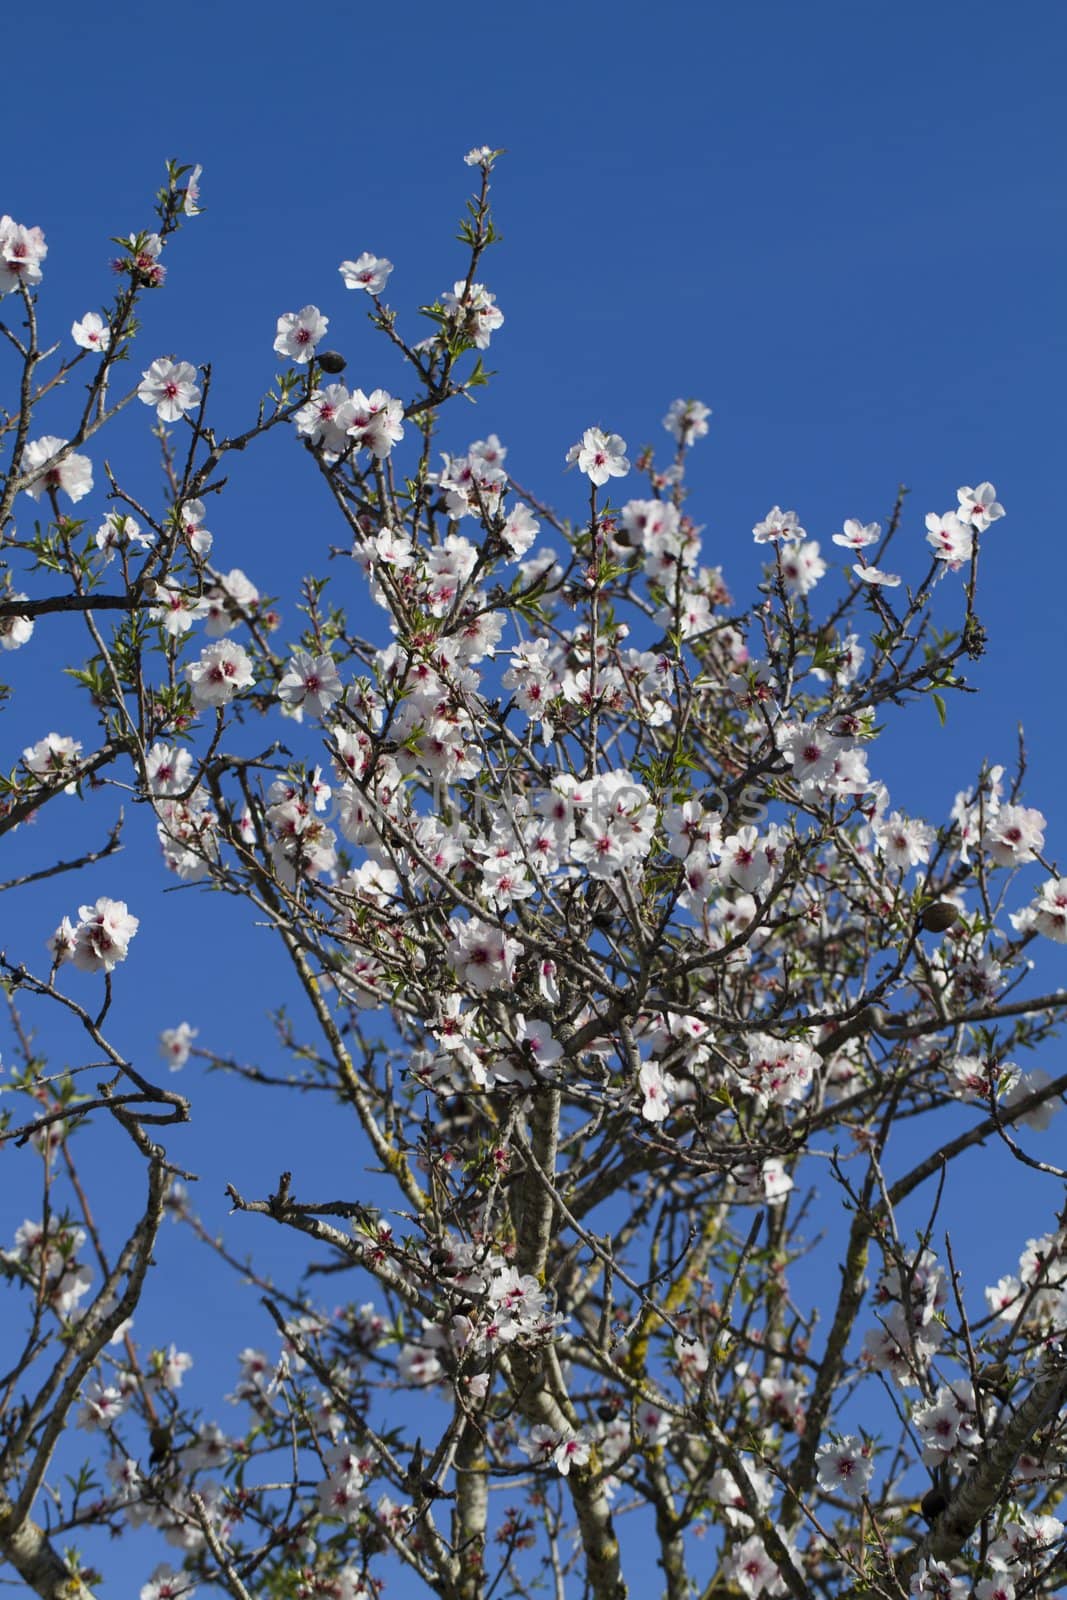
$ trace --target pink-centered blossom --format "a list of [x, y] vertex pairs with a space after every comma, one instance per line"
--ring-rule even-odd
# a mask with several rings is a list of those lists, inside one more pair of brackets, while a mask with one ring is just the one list
[[678, 444], [688, 446], [692, 444], [695, 439], [706, 436], [709, 430], [708, 419], [712, 414], [711, 410], [700, 401], [677, 399], [671, 403], [666, 415], [663, 419], [663, 426], [674, 438]]
[[203, 170], [202, 165], [196, 164], [185, 178], [185, 191], [182, 206], [183, 215], [190, 216], [200, 215], [201, 209], [199, 204], [200, 196], [200, 180]]
[[783, 512], [779, 506], [774, 505], [765, 518], [753, 527], [753, 538], [756, 543], [799, 542], [806, 538], [806, 530], [800, 526], [796, 513], [793, 509]]
[[577, 463], [580, 471], [587, 476], [592, 484], [598, 487], [604, 485], [609, 478], [625, 476], [630, 471], [630, 463], [626, 456], [626, 443], [618, 434], [605, 434], [600, 428], [588, 428], [583, 434], [582, 439], [569, 450], [566, 458], [568, 465]]
[[19, 286], [29, 289], [36, 287], [42, 280], [41, 264], [48, 250], [42, 230], [37, 226], [25, 227], [6, 214], [0, 217], [0, 298]]
[[520, 1014], [516, 1018], [516, 1039], [533, 1057], [539, 1066], [543, 1068], [553, 1066], [562, 1057], [562, 1047], [555, 1038], [547, 1022], [541, 1019], [528, 1018]]
[[949, 1564], [924, 1557], [919, 1563], [909, 1583], [909, 1594], [915, 1600], [964, 1600], [970, 1591], [970, 1579], [953, 1573]]
[[143, 374], [137, 393], [142, 403], [155, 407], [158, 419], [163, 422], [176, 422], [200, 403], [201, 391], [195, 382], [196, 370], [190, 363], [183, 361], [178, 362], [166, 357], [155, 360]]
[[126, 903], [101, 896], [93, 905], [82, 905], [79, 910], [79, 923], [71, 930], [66, 918], [54, 938], [53, 949], [57, 959], [71, 961], [80, 971], [109, 973], [127, 957], [129, 944], [139, 927], [139, 919], [129, 913]]
[[160, 623], [169, 637], [176, 638], [190, 630], [195, 622], [203, 617], [206, 611], [206, 602], [194, 594], [168, 584], [161, 584], [156, 586], [155, 597], [159, 603], [151, 608], [149, 614], [151, 620]]
[[165, 796], [180, 795], [191, 786], [193, 771], [193, 758], [190, 750], [176, 746], [170, 746], [158, 740], [151, 748], [146, 759], [146, 779], [149, 790], [154, 795]]
[[671, 1106], [667, 1082], [657, 1061], [647, 1061], [642, 1063], [639, 1072], [639, 1088], [643, 1098], [641, 1113], [645, 1120], [655, 1123], [665, 1120], [671, 1112]]
[[910, 819], [895, 811], [877, 826], [876, 833], [878, 845], [888, 866], [905, 872], [912, 867], [928, 861], [931, 848], [936, 837], [936, 832], [931, 826], [918, 819]]
[[857, 519], [848, 519], [844, 521], [842, 533], [832, 535], [832, 543], [856, 551], [877, 542], [881, 535], [881, 525], [876, 522], [866, 525], [861, 524]]
[[464, 280], [457, 280], [452, 291], [442, 294], [441, 300], [458, 332], [469, 339], [479, 349], [488, 348], [492, 334], [504, 323], [504, 316], [495, 303], [495, 296], [479, 283], [472, 283], [468, 286]]
[[110, 342], [110, 329], [106, 321], [97, 313], [87, 312], [80, 320], [73, 323], [71, 330], [72, 339], [80, 348], [101, 353], [108, 349]]
[[354, 391], [343, 413], [344, 426], [349, 437], [355, 439], [358, 446], [366, 448], [378, 459], [383, 459], [389, 455], [394, 445], [404, 438], [402, 402], [379, 387], [368, 396], [360, 388]]
[[469, 167], [478, 166], [488, 170], [493, 166], [496, 157], [504, 152], [495, 150], [486, 144], [469, 150], [463, 158], [465, 164]]
[[197, 661], [186, 666], [185, 671], [190, 683], [193, 705], [199, 709], [218, 708], [229, 703], [240, 690], [252, 686], [255, 676], [251, 660], [243, 648], [230, 640], [224, 639], [205, 647]]
[[314, 656], [302, 649], [296, 649], [278, 686], [278, 698], [291, 709], [320, 717], [325, 715], [341, 696], [343, 688], [334, 659], [328, 653]]
[[447, 959], [460, 980], [479, 993], [510, 983], [513, 977], [515, 963], [522, 949], [519, 942], [506, 936], [503, 932], [475, 917], [460, 921], [454, 920], [451, 924], [452, 935], [447, 946]]
[[553, 1462], [561, 1476], [568, 1476], [572, 1466], [586, 1465], [590, 1456], [590, 1442], [583, 1430], [577, 1433], [560, 1433], [547, 1424], [538, 1424], [533, 1427], [527, 1440], [520, 1441], [520, 1447], [537, 1462]]
[[217, 582], [204, 594], [202, 615], [205, 621], [205, 631], [213, 638], [224, 636], [252, 613], [259, 604], [261, 597], [258, 589], [241, 569], [235, 568], [226, 573], [219, 573]]
[[155, 536], [152, 532], [144, 533], [134, 516], [121, 512], [108, 512], [98, 528], [95, 537], [95, 542], [100, 553], [99, 562], [100, 567], [110, 564], [116, 553], [128, 554], [132, 550], [142, 554], [152, 547]]
[[860, 1499], [873, 1475], [873, 1462], [864, 1444], [858, 1437], [850, 1435], [824, 1444], [817, 1450], [815, 1459], [819, 1486], [827, 1493], [841, 1495], [849, 1499]]
[[154, 1569], [149, 1580], [139, 1591], [139, 1600], [191, 1600], [196, 1592], [196, 1587], [191, 1578], [184, 1572], [176, 1571], [168, 1564], [162, 1564]]
[[501, 531], [501, 535], [512, 557], [517, 558], [525, 554], [532, 546], [540, 532], [540, 525], [530, 509], [521, 503], [514, 506], [507, 515]]
[[296, 411], [293, 418], [297, 433], [322, 447], [329, 455], [340, 456], [348, 446], [347, 426], [350, 414], [351, 395], [344, 384], [330, 384], [324, 389], [315, 391], [307, 402]]
[[746, 825], [725, 839], [721, 848], [721, 869], [723, 877], [736, 884], [745, 891], [757, 893], [771, 875], [771, 865], [756, 828], [751, 825]]
[[1033, 903], [1022, 911], [1010, 917], [1012, 925], [1018, 932], [1027, 932], [1031, 929], [1058, 943], [1067, 943], [1067, 876], [1048, 879], [1041, 887]]
[[996, 499], [996, 491], [993, 485], [987, 481], [974, 488], [963, 486], [958, 489], [959, 514], [962, 519], [968, 522], [979, 532], [984, 532], [994, 520], [998, 520], [1006, 514], [1004, 508]]
[[899, 586], [902, 580], [900, 576], [887, 573], [876, 567], [860, 563], [855, 563], [852, 569], [861, 581], [873, 587], [887, 587], [891, 588]]
[[317, 345], [325, 335], [328, 327], [328, 319], [313, 305], [307, 305], [301, 311], [285, 313], [277, 319], [277, 332], [273, 347], [275, 352], [299, 364], [308, 364], [313, 356]]
[[45, 490], [64, 492], [72, 502], [77, 502], [91, 492], [93, 485], [92, 465], [90, 459], [74, 452], [56, 460], [60, 452], [67, 449], [69, 441], [55, 436], [43, 436], [26, 444], [20, 468], [25, 476], [32, 476], [32, 481], [25, 485], [25, 490], [36, 502]]
[[185, 502], [181, 507], [180, 522], [184, 537], [194, 555], [205, 559], [210, 553], [213, 542], [213, 535], [202, 525], [206, 513], [203, 501], [199, 499], [193, 499]]
[[729, 1576], [747, 1600], [757, 1600], [762, 1593], [773, 1596], [781, 1593], [784, 1587], [777, 1566], [768, 1554], [762, 1541], [757, 1534], [752, 1534], [731, 1552], [727, 1564]]
[[192, 1042], [199, 1032], [188, 1023], [183, 1021], [174, 1028], [162, 1030], [159, 1037], [159, 1054], [168, 1064], [172, 1072], [180, 1070], [187, 1063], [192, 1047]]
[[763, 1203], [769, 1206], [776, 1206], [782, 1204], [795, 1185], [780, 1159], [768, 1156], [757, 1166], [746, 1166], [735, 1171], [738, 1202]]
[[[30, 640], [34, 629], [34, 621], [30, 616], [14, 613], [0, 618], [0, 648], [9, 651], [19, 648]], [[6, 601], [13, 602], [30, 598], [22, 591], [9, 591], [2, 596]]]
[[1034, 860], [1043, 848], [1046, 819], [1038, 809], [1010, 804], [1001, 807], [987, 823], [983, 839], [988, 853], [997, 866], [1014, 867]]
[[387, 258], [379, 258], [364, 250], [357, 259], [343, 261], [338, 269], [346, 286], [349, 290], [361, 290], [373, 296], [377, 296], [382, 292], [393, 269], [393, 265]]
[[130, 271], [135, 280], [148, 287], [155, 288], [162, 285], [166, 277], [166, 269], [159, 260], [163, 247], [163, 240], [157, 232], [131, 234], [118, 242], [128, 252], [128, 256], [115, 263], [117, 271]]
[[940, 516], [934, 513], [927, 514], [925, 524], [928, 531], [926, 538], [936, 559], [944, 562], [952, 569], [957, 568], [972, 555], [974, 538], [972, 525], [964, 521], [954, 512], [949, 511]]
[[781, 555], [781, 571], [787, 592], [796, 597], [806, 596], [826, 573], [826, 564], [821, 556], [818, 541], [810, 540], [791, 545]]
[[[77, 766], [77, 759], [82, 750], [82, 743], [69, 736], [63, 736], [50, 732], [35, 744], [22, 750], [22, 761], [29, 772], [44, 782], [51, 784], [58, 778], [65, 777], [69, 771]], [[74, 793], [76, 785], [72, 782], [66, 785], [66, 793]]]

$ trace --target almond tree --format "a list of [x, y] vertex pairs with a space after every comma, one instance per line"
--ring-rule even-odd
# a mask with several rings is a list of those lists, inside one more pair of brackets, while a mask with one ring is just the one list
[[[1067, 1085], [1027, 1059], [1052, 1034], [1067, 998], [1031, 971], [1067, 933], [1067, 895], [1016, 770], [985, 766], [963, 781], [950, 814], [931, 823], [898, 810], [876, 762], [881, 721], [928, 699], [943, 714], [986, 642], [977, 608], [979, 553], [1004, 511], [985, 481], [918, 526], [901, 490], [883, 525], [849, 518], [824, 547], [776, 505], [731, 573], [703, 565], [684, 472], [711, 414], [696, 400], [670, 405], [667, 459], [592, 426], [566, 455], [568, 518], [515, 480], [495, 434], [443, 455], [436, 436], [487, 381], [482, 355], [504, 318], [481, 275], [495, 237], [488, 192], [498, 151], [467, 156], [479, 182], [461, 229], [467, 256], [451, 289], [423, 308], [424, 338], [384, 298], [392, 264], [365, 251], [340, 271], [409, 372], [407, 396], [349, 385], [317, 305], [281, 313], [274, 347], [284, 367], [240, 434], [213, 422], [210, 367], [138, 349], [144, 302], [162, 289], [174, 234], [198, 209], [198, 171], [171, 164], [154, 227], [119, 240], [120, 292], [60, 340], [38, 320], [46, 245], [39, 229], [0, 221], [10, 406], [3, 419], [1, 644], [43, 651], [58, 612], [85, 625], [84, 718], [76, 733], [43, 732], [3, 778], [0, 832], [70, 825], [72, 795], [87, 800], [82, 843], [3, 885], [50, 879], [59, 921], [46, 958], [9, 929], [2, 967], [8, 1010], [6, 1141], [39, 1151], [43, 1198], [2, 1255], [8, 1293], [0, 1400], [0, 1553], [31, 1593], [93, 1595], [115, 1554], [99, 1536], [150, 1525], [172, 1546], [139, 1594], [299, 1597], [431, 1592], [457, 1600], [551, 1592], [615, 1600], [657, 1578], [665, 1595], [1051, 1595], [1060, 1579], [1067, 1289], [1059, 1168], [1033, 1152]], [[109, 1033], [136, 967], [139, 924], [168, 914], [159, 896], [133, 907], [100, 893], [131, 789], [175, 879], [233, 895], [274, 932], [291, 971], [293, 1016], [278, 1028], [287, 1067], [215, 1053], [206, 1018], [162, 1036], [171, 1067], [195, 1056], [245, 1080], [249, 1095], [300, 1096], [351, 1124], [374, 1189], [300, 1193], [287, 1172], [265, 1196], [229, 1191], [234, 1219], [224, 1240], [200, 1222], [167, 1141], [174, 1126], [210, 1114], [210, 1085], [188, 1097], [122, 1054]], [[230, 1407], [205, 1417], [184, 1401], [189, 1353], [144, 1342], [128, 1327], [149, 1270], [168, 1271], [160, 1223], [169, 1212], [242, 1275], [265, 1227], [306, 1235], [308, 1274], [287, 1288], [260, 1281]], [[280, 447], [304, 451], [309, 505], [334, 517], [334, 555], [359, 564], [377, 621], [357, 627], [332, 576], [305, 580], [297, 637], [241, 570], [218, 564], [207, 523], [222, 521], [226, 477]], [[964, 1281], [950, 1239], [966, 1207], [956, 1158], [987, 1144], [1053, 1181], [1017, 1269], [989, 1287]], [[97, 1223], [80, 1156], [87, 1140], [133, 1142], [145, 1187], [117, 1248]], [[139, 499], [96, 437], [126, 405], [150, 407], [163, 470], [159, 494]], [[835, 1239], [841, 1269], [828, 1302], [805, 1271], [816, 1231]], [[61, 1012], [81, 1029], [82, 1061], [50, 1069], [44, 1040]], [[75, 394], [78, 414], [61, 434], [48, 421]]]

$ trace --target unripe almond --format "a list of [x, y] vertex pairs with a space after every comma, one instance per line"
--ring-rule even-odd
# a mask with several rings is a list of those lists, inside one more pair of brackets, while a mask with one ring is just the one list
[[316, 359], [319, 366], [325, 373], [332, 375], [341, 373], [345, 368], [347, 364], [346, 358], [334, 349], [317, 352]]
[[923, 909], [920, 919], [922, 927], [928, 931], [938, 933], [946, 931], [958, 920], [960, 915], [959, 908], [950, 901], [941, 900], [930, 903]]
[[920, 1509], [925, 1520], [931, 1525], [937, 1521], [941, 1514], [948, 1507], [948, 1500], [943, 1490], [935, 1486], [925, 1493], [920, 1503]]

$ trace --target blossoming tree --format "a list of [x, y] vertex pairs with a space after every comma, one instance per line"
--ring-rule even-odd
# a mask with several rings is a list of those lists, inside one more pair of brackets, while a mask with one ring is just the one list
[[[440, 457], [434, 434], [486, 380], [481, 354], [505, 319], [480, 277], [493, 234], [488, 147], [466, 157], [479, 183], [462, 228], [466, 257], [450, 290], [422, 309], [424, 338], [385, 299], [391, 262], [365, 252], [339, 269], [410, 376], [405, 395], [349, 385], [314, 303], [278, 316], [276, 385], [237, 435], [217, 430], [208, 368], [136, 348], [143, 302], [163, 287], [171, 240], [198, 208], [198, 171], [171, 165], [154, 226], [120, 241], [118, 294], [58, 339], [41, 296], [46, 243], [40, 229], [0, 220], [9, 406], [2, 419], [0, 644], [32, 653], [61, 612], [85, 626], [84, 717], [71, 732], [43, 728], [0, 781], [0, 833], [70, 821], [74, 798], [139, 797], [174, 879], [227, 891], [275, 933], [316, 1042], [296, 1042], [285, 1091], [346, 1112], [389, 1200], [298, 1193], [288, 1172], [263, 1196], [232, 1191], [232, 1236], [218, 1241], [201, 1228], [167, 1138], [211, 1099], [123, 1056], [108, 1031], [136, 965], [139, 921], [167, 916], [156, 896], [131, 907], [96, 890], [120, 835], [34, 875], [55, 890], [57, 926], [46, 956], [7, 932], [5, 1140], [39, 1152], [45, 1201], [6, 1244], [0, 1411], [0, 1555], [29, 1591], [53, 1599], [97, 1593], [114, 1552], [94, 1535], [155, 1528], [161, 1547], [140, 1596], [369, 1597], [381, 1587], [467, 1600], [551, 1591], [614, 1600], [657, 1582], [664, 1595], [1046, 1595], [1061, 1577], [1067, 1263], [1059, 1171], [1038, 1139], [1067, 1086], [1030, 1061], [1067, 1002], [1032, 975], [1033, 957], [1067, 942], [1067, 895], [1017, 773], [986, 766], [964, 781], [950, 815], [929, 823], [897, 807], [876, 761], [882, 714], [960, 691], [985, 642], [977, 608], [979, 551], [1005, 511], [984, 481], [916, 528], [900, 496], [885, 525], [848, 518], [824, 545], [775, 505], [730, 573], [702, 564], [684, 473], [711, 413], [695, 400], [669, 406], [667, 460], [592, 426], [566, 455], [568, 518], [516, 482], [495, 434]], [[217, 1416], [191, 1412], [180, 1384], [194, 1352], [151, 1347], [132, 1323], [168, 1212], [238, 1268], [266, 1228], [303, 1234], [310, 1266], [346, 1275], [343, 1303], [324, 1303], [314, 1275], [264, 1293]], [[380, 621], [367, 639], [347, 614], [349, 580], [305, 584], [302, 634], [282, 645], [279, 619], [244, 572], [217, 564], [209, 523], [239, 452], [298, 447]], [[966, 1282], [950, 1245], [957, 1157], [996, 1144], [1048, 1183], [1047, 1209], [1012, 1274]], [[117, 1250], [97, 1230], [78, 1155], [85, 1138], [132, 1143], [145, 1175]], [[165, 495], [138, 499], [98, 438], [122, 407], [145, 405], [163, 458]], [[264, 1085], [273, 1075], [217, 1060], [204, 1016], [162, 1034], [171, 1069], [196, 1054]], [[51, 1071], [28, 1039], [61, 1012], [82, 1030], [84, 1063]], [[802, 1263], [813, 1215], [836, 1243], [832, 1293], [809, 1286]], [[899, 1219], [916, 1196], [926, 1209], [918, 1232]], [[83, 394], [63, 435], [48, 418]]]

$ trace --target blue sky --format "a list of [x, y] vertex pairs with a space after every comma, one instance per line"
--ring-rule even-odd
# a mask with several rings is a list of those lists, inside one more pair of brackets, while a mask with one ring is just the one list
[[[693, 453], [691, 506], [738, 599], [759, 580], [750, 529], [773, 503], [792, 508], [824, 546], [845, 517], [885, 520], [900, 480], [912, 488], [906, 515], [916, 578], [925, 569], [922, 514], [954, 505], [956, 486], [992, 478], [1009, 514], [985, 539], [983, 616], [991, 646], [972, 674], [982, 696], [951, 701], [945, 731], [925, 705], [890, 729], [871, 763], [901, 805], [938, 821], [984, 756], [1010, 762], [1020, 720], [1029, 735], [1029, 799], [1048, 814], [1050, 851], [1064, 859], [1062, 472], [1065, 243], [1062, 106], [1065, 13], [1054, 5], [810, 3], [639, 5], [425, 5], [302, 11], [276, 3], [89, 6], [56, 0], [45, 24], [20, 8], [4, 20], [6, 157], [0, 208], [48, 235], [44, 301], [57, 337], [110, 294], [108, 237], [145, 225], [166, 157], [202, 162], [204, 211], [169, 252], [170, 282], [147, 308], [143, 352], [211, 362], [224, 421], [245, 424], [276, 369], [271, 344], [278, 314], [316, 302], [364, 388], [396, 375], [337, 276], [337, 263], [367, 248], [395, 262], [388, 298], [409, 320], [462, 270], [454, 230], [470, 180], [461, 155], [483, 141], [507, 150], [493, 186], [503, 241], [483, 270], [507, 318], [489, 353], [499, 375], [470, 415], [452, 415], [442, 447], [498, 432], [516, 476], [569, 514], [582, 498], [562, 456], [587, 425], [600, 424], [631, 442], [665, 441], [658, 422], [675, 395], [697, 396], [714, 408], [711, 434]], [[268, 1061], [276, 1054], [261, 999], [279, 965], [239, 908], [180, 894], [167, 901], [144, 819], [134, 816], [131, 849], [92, 877], [91, 892], [125, 897], [142, 917], [136, 984], [121, 994], [123, 1047], [148, 1053], [159, 1029], [188, 1016], [214, 1048]], [[295, 449], [240, 462], [213, 526], [220, 566], [242, 566], [264, 591], [285, 595], [339, 533]], [[187, 1086], [211, 1108], [179, 1156], [203, 1172], [201, 1205], [220, 1224], [224, 1180], [263, 1194], [284, 1165], [313, 1175], [344, 1143], [301, 1109], [286, 1112], [192, 1068]], [[212, 1279], [168, 1241], [188, 1297], [167, 1315], [193, 1341], [206, 1292], [218, 1314], [216, 1352], [196, 1350], [204, 1399], [233, 1383], [228, 1351], [252, 1341], [252, 1307], [217, 1298]], [[57, 671], [64, 638], [57, 624], [55, 675], [24, 691], [7, 721], [6, 765], [69, 704]], [[80, 896], [59, 882], [25, 895], [3, 936], [29, 957]], [[1051, 1200], [1028, 1229], [1017, 1208], [990, 1220], [999, 1274], [1050, 1212]], [[123, 420], [124, 469], [151, 494], [157, 481], [141, 415]], [[13, 847], [44, 859], [92, 831], [71, 813]], [[123, 1168], [115, 1140], [82, 1141], [98, 1178]], [[10, 1183], [2, 1200], [3, 1237], [33, 1206]], [[1067, 982], [1062, 949], [1044, 947], [1046, 986]]]

